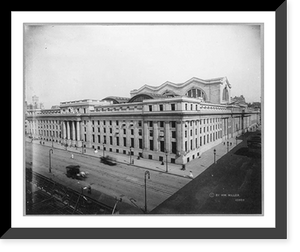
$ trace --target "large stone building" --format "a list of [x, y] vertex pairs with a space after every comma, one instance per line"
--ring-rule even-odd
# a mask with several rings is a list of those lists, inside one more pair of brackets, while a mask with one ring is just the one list
[[243, 106], [231, 104], [231, 86], [226, 77], [207, 80], [193, 78], [183, 83], [177, 84], [167, 82], [157, 87], [146, 85], [130, 92], [131, 97], [122, 97], [110, 96], [100, 100], [87, 99], [60, 103], [60, 106], [52, 109], [28, 110], [26, 116], [28, 121], [27, 134], [43, 141], [53, 141], [64, 145], [97, 149], [121, 154], [139, 156], [146, 159], [161, 160], [167, 158], [170, 163], [184, 164], [200, 156], [205, 151], [227, 139], [238, 135], [251, 128], [255, 128], [259, 121], [259, 112], [249, 110]]

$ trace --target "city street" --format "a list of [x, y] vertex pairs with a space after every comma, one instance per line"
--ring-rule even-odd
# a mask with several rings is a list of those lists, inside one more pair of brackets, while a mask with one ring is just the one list
[[[79, 151], [77, 152], [65, 150], [61, 147], [57, 146], [53, 148], [50, 146], [42, 145], [36, 142], [31, 143], [26, 141], [25, 146], [26, 163], [31, 163], [33, 171], [37, 172], [52, 179], [57, 182], [69, 187], [79, 192], [85, 186], [91, 185], [92, 191], [97, 191], [117, 199], [122, 198], [122, 201], [144, 210], [145, 206], [145, 174], [146, 170], [126, 164], [119, 163], [115, 166], [111, 166], [100, 163], [99, 157], [83, 154]], [[147, 212], [153, 209], [172, 195], [189, 182], [192, 180], [181, 176], [176, 176], [164, 172], [150, 171], [150, 178], [146, 177], [147, 205]], [[80, 165], [80, 170], [88, 173], [87, 177], [83, 180], [78, 180], [67, 177], [65, 167], [71, 164], [76, 164]], [[51, 164], [51, 173], [50, 170], [50, 162]], [[96, 199], [101, 201], [102, 199]]]

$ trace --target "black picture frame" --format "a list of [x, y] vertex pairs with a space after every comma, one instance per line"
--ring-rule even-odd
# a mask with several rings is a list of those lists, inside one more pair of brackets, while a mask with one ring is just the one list
[[276, 190], [276, 228], [90, 228], [10, 228], [10, 219], [11, 213], [10, 204], [5, 204], [7, 213], [1, 217], [1, 240], [20, 239], [287, 239], [288, 237], [288, 141], [287, 143], [288, 135], [287, 127], [288, 117], [288, 106], [287, 102], [288, 90], [288, 1], [284, 1], [276, 10]]

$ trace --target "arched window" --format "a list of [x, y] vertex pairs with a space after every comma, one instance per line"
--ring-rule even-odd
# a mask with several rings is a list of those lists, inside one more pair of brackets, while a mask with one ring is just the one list
[[226, 86], [223, 90], [222, 99], [224, 101], [229, 101], [229, 93], [227, 88]]
[[193, 88], [189, 90], [186, 94], [186, 96], [194, 98], [198, 98], [199, 97], [203, 98], [203, 99], [205, 102], [207, 98], [205, 92], [201, 89], [197, 88]]

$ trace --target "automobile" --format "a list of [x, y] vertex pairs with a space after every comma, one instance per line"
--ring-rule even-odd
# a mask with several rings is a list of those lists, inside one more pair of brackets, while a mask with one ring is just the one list
[[108, 156], [104, 156], [106, 157], [100, 157], [100, 162], [108, 165], [112, 166], [116, 165], [116, 163], [114, 159]]
[[66, 167], [66, 175], [67, 177], [71, 177], [73, 179], [83, 179], [87, 177], [87, 172], [81, 171], [80, 170], [80, 166], [78, 165], [69, 165], [67, 166]]

